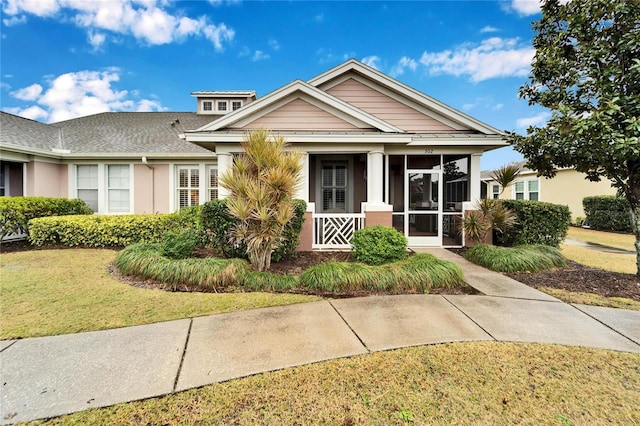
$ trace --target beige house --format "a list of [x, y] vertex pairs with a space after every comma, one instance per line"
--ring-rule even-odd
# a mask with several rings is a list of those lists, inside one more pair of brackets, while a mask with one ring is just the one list
[[487, 186], [487, 197], [498, 199], [519, 199], [541, 201], [568, 206], [571, 212], [572, 220], [585, 216], [582, 203], [583, 198], [588, 196], [609, 195], [616, 195], [616, 189], [611, 186], [612, 182], [604, 179], [599, 182], [592, 182], [585, 179], [586, 175], [578, 172], [572, 168], [558, 169], [555, 178], [537, 177], [537, 172], [524, 167], [517, 180], [502, 191], [501, 186], [491, 179], [491, 172], [482, 172], [482, 178]]
[[457, 224], [481, 193], [480, 157], [484, 152], [507, 145], [501, 132], [357, 61], [350, 60], [306, 82], [297, 80], [258, 99], [253, 91], [212, 91], [192, 92], [197, 104], [195, 113], [104, 113], [47, 125], [2, 112], [0, 145], [2, 180], [1, 195], [41, 195], [84, 199], [100, 214], [168, 212], [226, 196], [224, 189], [217, 186], [217, 175], [229, 169], [247, 131], [263, 127], [283, 136], [297, 149], [303, 152], [304, 179], [296, 196], [308, 202], [307, 218], [301, 239], [301, 249], [349, 247], [349, 241], [356, 228], [376, 224], [391, 225], [407, 236], [412, 246], [461, 246], [464, 242], [457, 232]]

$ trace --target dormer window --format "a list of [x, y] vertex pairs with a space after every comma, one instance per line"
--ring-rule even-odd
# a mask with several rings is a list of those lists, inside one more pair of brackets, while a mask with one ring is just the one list
[[242, 106], [242, 101], [233, 101], [232, 104], [232, 111], [235, 111], [241, 108]]
[[217, 111], [222, 112], [227, 112], [228, 106], [228, 105], [227, 101], [218, 101], [217, 104]]
[[203, 101], [202, 104], [202, 110], [205, 111], [213, 111], [213, 102], [211, 101]]

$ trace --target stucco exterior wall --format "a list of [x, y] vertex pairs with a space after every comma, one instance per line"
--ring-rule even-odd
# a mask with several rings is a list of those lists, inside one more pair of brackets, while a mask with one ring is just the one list
[[134, 167], [134, 191], [135, 195], [134, 206], [134, 214], [165, 213], [170, 212], [169, 193], [169, 164], [150, 164], [151, 168], [141, 164], [136, 164]]
[[[582, 199], [588, 196], [607, 195], [616, 195], [616, 189], [611, 186], [612, 181], [606, 180], [602, 180], [599, 182], [592, 182], [585, 179], [585, 174], [577, 172], [572, 169], [567, 169], [558, 171], [555, 177], [551, 179], [542, 177], [539, 178], [539, 200], [555, 204], [566, 205], [570, 208], [573, 221], [577, 217], [584, 217], [585, 215], [582, 204]], [[503, 199], [515, 199], [514, 186], [513, 184], [505, 189], [500, 198]], [[536, 179], [536, 175], [531, 173], [521, 174], [518, 181]], [[487, 190], [487, 196], [492, 197], [492, 185], [496, 183], [493, 181], [487, 181], [488, 185]]]
[[27, 193], [24, 195], [31, 196], [60, 197], [68, 197], [68, 176], [67, 165], [38, 161], [33, 161], [27, 164]]

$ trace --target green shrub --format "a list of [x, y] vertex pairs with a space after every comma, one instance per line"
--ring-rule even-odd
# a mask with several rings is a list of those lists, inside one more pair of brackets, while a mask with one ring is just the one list
[[586, 221], [591, 229], [610, 231], [632, 232], [633, 228], [630, 205], [627, 199], [623, 197], [609, 196], [592, 196], [583, 198], [583, 205], [586, 216]]
[[499, 247], [491, 245], [479, 245], [471, 248], [466, 252], [465, 257], [472, 262], [479, 265], [498, 272], [535, 272], [547, 269], [566, 266], [566, 262], [560, 251], [557, 248], [545, 245], [534, 245], [511, 247]]
[[248, 262], [242, 259], [202, 258], [170, 259], [162, 255], [162, 248], [160, 244], [146, 243], [137, 243], [127, 247], [117, 254], [114, 264], [121, 273], [162, 282], [168, 284], [172, 290], [192, 290], [215, 291], [241, 287], [259, 291], [267, 290], [276, 291], [288, 290], [297, 284], [296, 277], [279, 275], [267, 273], [258, 273], [251, 271]]
[[183, 259], [191, 257], [199, 242], [198, 237], [195, 230], [191, 229], [186, 229], [179, 232], [169, 231], [164, 234], [161, 247], [162, 255], [171, 259]]
[[536, 201], [520, 200], [502, 200], [504, 206], [516, 213], [518, 225], [501, 233], [496, 233], [496, 244], [506, 246], [531, 245], [546, 245], [558, 247], [566, 236], [570, 222], [571, 214], [568, 206]]
[[29, 221], [35, 218], [51, 216], [78, 215], [90, 215], [94, 212], [83, 200], [73, 199], [41, 197], [0, 197], [0, 240], [9, 234], [14, 233], [16, 234], [29, 233]]
[[194, 224], [192, 215], [177, 213], [171, 214], [117, 215], [66, 216], [62, 217], [46, 217], [33, 219], [29, 222], [30, 232], [29, 240], [33, 245], [40, 246], [48, 244], [59, 244], [70, 246], [103, 247], [124, 246], [140, 242], [160, 242], [165, 232], [170, 231], [178, 232], [184, 229], [193, 229]]
[[379, 265], [407, 258], [407, 246], [408, 242], [406, 236], [391, 227], [379, 225], [369, 227], [363, 228], [355, 232], [351, 242], [353, 249], [353, 254], [354, 258], [361, 262], [371, 265]]
[[349, 293], [361, 291], [376, 291], [392, 293], [411, 292], [429, 292], [430, 288], [449, 287], [463, 284], [464, 280], [461, 268], [454, 263], [436, 258], [428, 254], [417, 254], [405, 260], [377, 266], [373, 266], [354, 262], [327, 262], [308, 269], [301, 274], [300, 279], [301, 286], [325, 292], [340, 293]]
[[[226, 201], [224, 200], [213, 200], [204, 204], [201, 216], [200, 227], [204, 230], [206, 243], [219, 253], [225, 257], [230, 258], [247, 258], [246, 245], [242, 244], [231, 244], [231, 230], [239, 221], [230, 214], [226, 205]], [[283, 235], [283, 242], [272, 254], [272, 262], [278, 262], [285, 258], [294, 256], [299, 245], [299, 235], [301, 231], [304, 220], [304, 214], [306, 210], [306, 203], [302, 200], [293, 200], [294, 216], [285, 228]]]

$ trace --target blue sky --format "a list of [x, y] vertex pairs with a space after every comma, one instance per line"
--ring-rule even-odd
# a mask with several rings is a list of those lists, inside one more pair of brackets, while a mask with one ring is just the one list
[[[544, 123], [548, 113], [517, 98], [518, 87], [526, 80], [533, 55], [531, 21], [539, 18], [538, 0], [370, 2], [256, 1], [199, 0], [195, 1], [145, 0], [2, 0], [0, 108], [5, 111], [44, 122], [53, 122], [105, 111], [195, 111], [195, 100], [189, 92], [201, 90], [255, 90], [260, 97], [296, 79], [307, 80], [350, 58], [358, 59], [425, 93], [499, 129], [522, 132], [528, 125]], [[521, 157], [508, 147], [484, 155], [482, 169], [492, 169]]]

